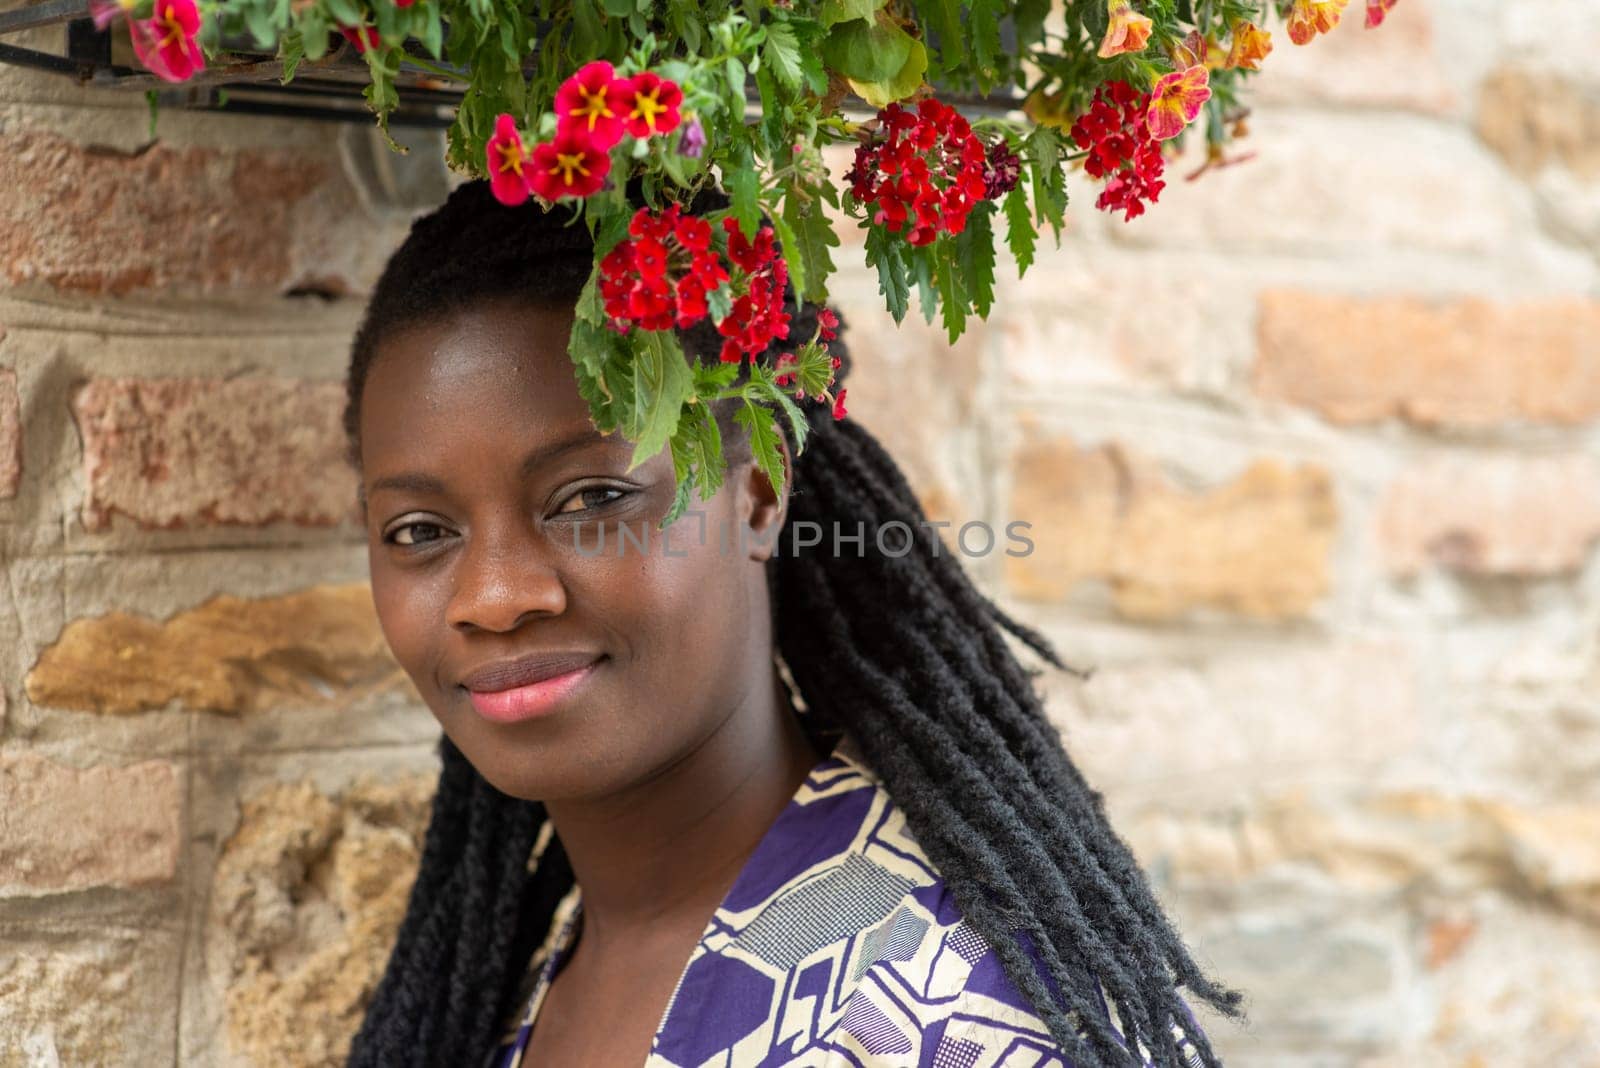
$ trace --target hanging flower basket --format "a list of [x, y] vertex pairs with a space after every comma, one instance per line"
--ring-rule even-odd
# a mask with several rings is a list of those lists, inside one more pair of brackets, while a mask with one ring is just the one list
[[[1244, 83], [1269, 59], [1277, 25], [1299, 46], [1336, 27], [1350, 0], [907, 0], [753, 0], [697, 4], [668, 0], [86, 0], [97, 27], [123, 27], [137, 60], [154, 78], [177, 85], [217, 76], [219, 58], [239, 64], [238, 42], [253, 42], [285, 86], [296, 79], [364, 68], [364, 98], [385, 134], [409, 93], [460, 93], [448, 131], [447, 163], [458, 173], [487, 179], [507, 211], [573, 209], [595, 237], [596, 257], [569, 344], [580, 388], [600, 431], [623, 431], [638, 463], [670, 446], [680, 484], [665, 526], [720, 485], [725, 461], [707, 401], [736, 397], [759, 464], [780, 490], [783, 474], [775, 420], [786, 419], [802, 449], [808, 426], [797, 401], [821, 401], [845, 418], [844, 390], [832, 389], [838, 361], [827, 353], [837, 321], [825, 311], [815, 337], [790, 338], [786, 284], [807, 301], [825, 302], [838, 242], [829, 208], [858, 221], [889, 312], [903, 320], [914, 292], [928, 321], [940, 319], [951, 341], [992, 309], [998, 242], [1006, 242], [1020, 276], [1029, 269], [1044, 231], [1058, 244], [1066, 210], [1065, 168], [1078, 165], [1101, 187], [1093, 206], [1133, 223], [1160, 199], [1169, 153], [1187, 137], [1204, 138], [1209, 168], [1237, 161], [1226, 145], [1242, 133]], [[710, 319], [724, 340], [716, 363], [685, 358], [676, 331]], [[712, 184], [727, 191], [732, 208], [701, 217], [687, 210], [697, 191]], [[822, 161], [830, 144], [853, 150], [853, 166], [837, 184]], [[1398, 0], [1366, 0], [1365, 25], [1377, 27]], [[626, 199], [630, 185], [643, 191], [644, 207]], [[782, 356], [767, 359], [772, 341], [786, 342]]]

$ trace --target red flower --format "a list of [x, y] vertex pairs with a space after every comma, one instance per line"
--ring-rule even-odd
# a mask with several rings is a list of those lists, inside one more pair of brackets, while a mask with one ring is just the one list
[[832, 416], [836, 421], [841, 420], [846, 416], [847, 412], [844, 406], [844, 401], [847, 391], [847, 387], [840, 389], [834, 401], [832, 409]]
[[493, 195], [503, 204], [515, 206], [525, 202], [531, 190], [530, 176], [527, 170], [527, 154], [517, 130], [513, 116], [508, 113], [501, 113], [496, 120], [495, 132], [486, 145], [487, 167]]
[[990, 193], [985, 178], [990, 166], [982, 141], [974, 135], [966, 119], [938, 100], [924, 99], [914, 114], [894, 103], [879, 112], [880, 136], [858, 146], [851, 170], [846, 176], [856, 201], [875, 206], [872, 221], [895, 233], [904, 232], [908, 242], [916, 246], [930, 243], [941, 233], [960, 234], [972, 207]]
[[371, 26], [364, 26], [359, 29], [345, 26], [340, 26], [337, 31], [348, 40], [359, 54], [379, 45], [380, 37], [376, 28]]
[[1146, 120], [1151, 97], [1138, 93], [1125, 82], [1117, 81], [1101, 85], [1090, 107], [1071, 127], [1071, 134], [1078, 148], [1087, 151], [1083, 170], [1093, 178], [1106, 178], [1106, 185], [1095, 206], [1104, 211], [1123, 210], [1126, 222], [1144, 213], [1146, 201], [1154, 203], [1164, 187], [1164, 156]]
[[835, 340], [837, 336], [837, 329], [839, 325], [838, 315], [831, 309], [825, 307], [818, 312], [818, 319], [821, 339], [825, 342]]
[[680, 207], [672, 204], [658, 213], [641, 207], [630, 221], [627, 237], [601, 259], [598, 285], [610, 326], [623, 332], [631, 325], [648, 330], [687, 328], [709, 316], [709, 292], [731, 282], [731, 311], [716, 325], [724, 340], [719, 359], [730, 363], [764, 352], [774, 339], [787, 338], [790, 318], [782, 306], [788, 268], [777, 252], [773, 228], [764, 226], [753, 239], [746, 239], [731, 217], [724, 222], [728, 259], [740, 273], [734, 278], [712, 245], [713, 229], [704, 219], [682, 214]]
[[555, 108], [559, 119], [558, 134], [578, 132], [597, 149], [604, 151], [614, 146], [621, 138], [627, 113], [626, 82], [615, 77], [615, 70], [609, 62], [598, 60], [586, 64], [560, 86], [555, 97]]
[[156, 0], [152, 17], [145, 19], [129, 19], [130, 40], [141, 63], [159, 78], [171, 82], [184, 82], [205, 67], [204, 56], [197, 39], [201, 26], [201, 18], [195, 0]]
[[663, 79], [653, 72], [645, 71], [623, 82], [624, 111], [627, 131], [633, 138], [643, 139], [652, 135], [670, 133], [680, 122], [680, 107], [683, 97], [681, 89], [675, 82]]
[[532, 152], [529, 180], [532, 191], [547, 200], [555, 200], [566, 196], [587, 197], [600, 190], [610, 169], [610, 154], [584, 138], [580, 132], [570, 129], [558, 133], [552, 141], [539, 143]]

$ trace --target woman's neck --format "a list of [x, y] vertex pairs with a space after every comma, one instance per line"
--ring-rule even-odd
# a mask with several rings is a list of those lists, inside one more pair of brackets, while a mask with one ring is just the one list
[[703, 743], [651, 778], [622, 793], [595, 800], [549, 802], [546, 808], [583, 891], [585, 952], [608, 955], [607, 947], [635, 944], [640, 936], [678, 927], [700, 929], [725, 896], [753, 849], [821, 757], [801, 727], [776, 670], [754, 706], [735, 708]]

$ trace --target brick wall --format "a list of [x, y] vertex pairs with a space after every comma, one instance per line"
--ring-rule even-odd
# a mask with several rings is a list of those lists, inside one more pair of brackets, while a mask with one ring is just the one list
[[[1052, 637], [1090, 681], [1046, 674], [1051, 711], [1206, 961], [1250, 995], [1251, 1029], [1215, 1028], [1231, 1064], [1600, 1064], [1600, 246], [1600, 15], [1588, 0], [1404, 0], [1379, 33], [1352, 24], [1307, 50], [1279, 41], [1250, 121], [1257, 160], [1186, 182], [1183, 162], [1153, 214], [1130, 225], [1097, 213], [1082, 182], [1062, 249], [1002, 284], [996, 314], [952, 348], [914, 316], [894, 335], [858, 261], [835, 287], [862, 360], [849, 407], [891, 445], [931, 511], [946, 520], [1031, 521], [1034, 555], [970, 560], [985, 588]], [[0, 68], [0, 539], [7, 606], [0, 619], [0, 1064], [337, 1065], [403, 906], [432, 784], [434, 722], [410, 697], [371, 617], [337, 425], [341, 366], [363, 293], [406, 224], [349, 176], [349, 134], [321, 124], [166, 113], [149, 148], [143, 104]]]

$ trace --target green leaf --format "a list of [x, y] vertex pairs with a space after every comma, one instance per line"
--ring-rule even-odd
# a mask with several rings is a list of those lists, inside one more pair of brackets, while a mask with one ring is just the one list
[[419, 38], [424, 47], [435, 60], [443, 59], [442, 44], [442, 22], [439, 3], [424, 3], [415, 6], [421, 8], [422, 18], [422, 27]]
[[687, 510], [696, 484], [701, 488], [701, 499], [706, 500], [715, 494], [724, 482], [726, 463], [722, 447], [720, 430], [708, 406], [703, 403], [685, 404], [678, 428], [670, 441], [677, 485], [672, 505], [659, 526], [663, 529], [678, 519]]
[[286, 85], [290, 83], [304, 54], [304, 41], [298, 28], [292, 28], [280, 38], [278, 55], [283, 64], [283, 73], [279, 83]]
[[954, 345], [964, 331], [968, 304], [968, 299], [955, 255], [955, 243], [947, 240], [937, 242], [941, 247], [937, 269], [943, 319], [949, 342]]
[[794, 236], [798, 257], [790, 257], [791, 274], [797, 261], [804, 266], [799, 276], [804, 281], [795, 283], [796, 292], [804, 299], [820, 303], [827, 298], [827, 278], [836, 270], [828, 249], [839, 246], [840, 240], [820, 200], [806, 200], [792, 186], [784, 199], [782, 217]]
[[[1000, 25], [1008, 6], [999, 0], [972, 0], [966, 24], [974, 61], [980, 71], [990, 75], [995, 69], [995, 61], [1001, 49]], [[986, 88], [992, 85], [992, 78], [980, 76], [980, 84]]]
[[734, 217], [739, 221], [741, 229], [747, 238], [753, 239], [760, 226], [761, 208], [759, 197], [759, 176], [749, 152], [746, 147], [739, 155], [739, 160], [726, 176]]
[[746, 429], [756, 463], [767, 476], [775, 492], [781, 496], [785, 492], [786, 482], [775, 417], [771, 409], [754, 403], [746, 398], [744, 406], [735, 412], [733, 420]]
[[979, 318], [987, 318], [994, 301], [994, 272], [996, 257], [991, 219], [994, 209], [991, 203], [984, 202], [969, 214], [965, 228], [956, 240], [952, 266], [962, 270], [964, 291], [971, 296], [971, 308]]
[[823, 57], [828, 66], [851, 80], [871, 84], [886, 84], [899, 75], [910, 59], [914, 39], [892, 22], [857, 20], [834, 26], [822, 46]]
[[354, 0], [323, 0], [328, 13], [336, 22], [351, 26], [360, 25], [363, 21], [363, 16], [359, 6]]
[[747, 390], [778, 405], [789, 419], [797, 450], [803, 447], [810, 428], [805, 416], [786, 391], [776, 385], [771, 375], [765, 366], [758, 364], [752, 367]]
[[945, 71], [955, 70], [965, 59], [965, 37], [961, 17], [961, 0], [932, 0], [928, 7], [930, 24], [938, 35], [940, 67]]
[[823, 26], [830, 27], [838, 23], [864, 19], [871, 19], [880, 8], [884, 6], [887, 0], [823, 0], [818, 18]]
[[278, 34], [273, 11], [262, 5], [251, 5], [243, 8], [243, 14], [250, 33], [260, 48], [265, 49], [270, 48], [275, 44]]
[[1008, 244], [1017, 265], [1019, 280], [1033, 263], [1037, 237], [1035, 229], [1035, 221], [1030, 211], [1025, 192], [1020, 182], [1007, 195], [1004, 202], [1004, 212], [1006, 217]]
[[797, 293], [804, 293], [807, 282], [805, 261], [798, 246], [798, 240], [795, 233], [782, 213], [771, 215], [772, 225], [779, 239], [783, 257], [788, 267], [790, 281]]
[[613, 17], [627, 17], [635, 11], [636, 6], [633, 0], [603, 0], [603, 9], [606, 15]]
[[692, 390], [692, 375], [676, 334], [671, 331], [636, 331], [630, 336], [636, 339], [633, 364], [635, 406], [624, 421], [624, 434], [635, 446], [628, 468], [630, 472], [655, 455], [664, 447], [678, 424], [682, 406]]
[[778, 82], [790, 90], [797, 90], [800, 86], [804, 76], [799, 39], [794, 30], [787, 22], [779, 20], [768, 25], [766, 42], [763, 47], [763, 69], [770, 70]]
[[936, 250], [933, 246], [924, 245], [909, 248], [906, 255], [909, 262], [910, 272], [917, 284], [919, 305], [926, 322], [930, 324], [934, 321], [938, 305], [938, 295], [934, 280], [935, 273], [934, 258]]
[[627, 415], [635, 407], [633, 379], [630, 366], [631, 355], [626, 340], [613, 331], [578, 319], [574, 324], [569, 343], [569, 354], [576, 368], [579, 391], [589, 403], [591, 415], [597, 429], [603, 434], [609, 434], [622, 428]]
[[886, 82], [866, 82], [855, 79], [848, 79], [852, 89], [872, 106], [881, 108], [889, 103], [908, 97], [921, 86], [928, 68], [928, 53], [922, 42], [913, 39], [907, 60], [898, 73]]
[[881, 227], [875, 225], [868, 228], [864, 249], [867, 265], [876, 267], [879, 275], [880, 293], [885, 297], [887, 306], [898, 325], [903, 319], [907, 310], [909, 298], [909, 286], [907, 278], [907, 267], [903, 252], [903, 242], [886, 233]]

